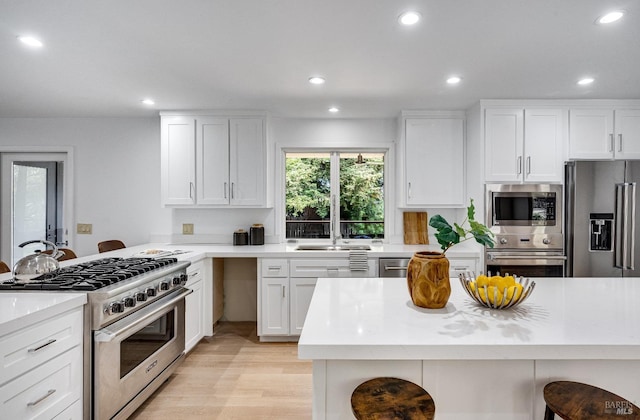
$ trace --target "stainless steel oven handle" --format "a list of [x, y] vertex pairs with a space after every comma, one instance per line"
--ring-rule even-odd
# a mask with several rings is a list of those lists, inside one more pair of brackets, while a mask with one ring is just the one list
[[[171, 299], [164, 302], [158, 307], [151, 305], [143, 309], [139, 312], [133, 314], [126, 318], [128, 322], [120, 328], [114, 331], [110, 330], [109, 327], [104, 328], [98, 331], [94, 335], [94, 341], [99, 342], [110, 342], [115, 340], [148, 321], [151, 318], [158, 315], [158, 313], [172, 306], [193, 292], [193, 290], [185, 288], [183, 291]], [[145, 309], [153, 309], [145, 313]]]
[[405, 271], [407, 270], [407, 266], [402, 267], [400, 266], [386, 266], [382, 268], [384, 269], [382, 270], [389, 271]]
[[565, 256], [551, 256], [529, 255], [525, 256], [519, 255], [497, 255], [489, 254], [488, 257], [491, 260], [509, 259], [514, 260], [522, 259], [523, 260], [539, 259], [554, 260], [565, 260], [568, 258]]

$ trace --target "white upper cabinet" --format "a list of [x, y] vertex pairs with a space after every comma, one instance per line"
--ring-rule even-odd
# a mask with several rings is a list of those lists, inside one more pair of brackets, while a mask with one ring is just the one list
[[162, 201], [164, 205], [175, 206], [202, 206], [206, 207], [229, 206], [244, 206], [261, 207], [266, 205], [266, 150], [265, 117], [241, 117], [233, 118], [196, 115], [198, 116], [162, 116], [161, 143]]
[[195, 117], [178, 117], [163, 117], [161, 128], [161, 168], [162, 202], [166, 205], [195, 205]]
[[197, 199], [198, 204], [221, 205], [229, 204], [229, 120], [225, 118], [200, 117], [197, 122], [196, 145], [196, 163]]
[[563, 118], [562, 111], [557, 109], [491, 109], [485, 109], [485, 182], [562, 182], [563, 176]]
[[574, 159], [640, 159], [640, 109], [570, 109], [569, 130], [569, 158]]
[[439, 114], [422, 116], [413, 115], [403, 117], [402, 124], [403, 131], [401, 138], [403, 149], [401, 156], [401, 165], [404, 182], [402, 201], [402, 207], [454, 207], [463, 206], [465, 202], [465, 165], [464, 132], [465, 120], [463, 114], [454, 114], [447, 116]]
[[230, 194], [230, 202], [236, 205], [257, 206], [265, 203], [266, 176], [265, 169], [265, 159], [264, 124], [263, 119], [230, 119], [230, 173], [229, 178], [231, 187]]

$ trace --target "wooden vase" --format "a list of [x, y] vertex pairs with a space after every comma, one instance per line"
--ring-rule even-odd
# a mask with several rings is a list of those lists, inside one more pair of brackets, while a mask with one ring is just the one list
[[438, 252], [421, 251], [415, 253], [408, 264], [407, 273], [407, 282], [410, 296], [414, 304], [420, 307], [432, 309], [437, 309], [445, 307], [451, 293], [451, 287], [449, 275], [449, 262], [445, 255]]

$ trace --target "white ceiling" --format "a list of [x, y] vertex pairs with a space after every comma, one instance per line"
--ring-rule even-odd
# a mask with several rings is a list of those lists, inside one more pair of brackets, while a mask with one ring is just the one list
[[[306, 117], [328, 117], [327, 107], [334, 105], [341, 109], [338, 117], [394, 117], [403, 109], [465, 109], [480, 99], [623, 99], [640, 98], [640, 0], [161, 0], [0, 0], [0, 116], [152, 116], [163, 110], [188, 110], [203, 109], [268, 110], [275, 116]], [[415, 27], [400, 27], [396, 17], [408, 8], [420, 11], [424, 19]], [[597, 17], [613, 8], [628, 11], [622, 21], [606, 26], [593, 24]], [[38, 36], [46, 45], [38, 50], [25, 48], [15, 37], [27, 34]], [[463, 76], [462, 84], [451, 87], [444, 82], [451, 73]], [[313, 75], [326, 76], [327, 84], [315, 87], [306, 81]], [[587, 74], [597, 80], [590, 86], [577, 86], [576, 81]], [[139, 102], [144, 97], [153, 97], [157, 104], [149, 108]]]

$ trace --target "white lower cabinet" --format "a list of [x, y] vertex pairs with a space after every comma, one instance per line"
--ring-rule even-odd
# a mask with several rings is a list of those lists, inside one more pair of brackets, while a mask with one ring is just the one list
[[33, 370], [0, 387], [0, 395], [2, 395], [2, 417], [16, 419], [48, 419], [53, 418], [79, 399], [82, 394], [82, 346], [78, 346], [68, 351]]
[[205, 306], [204, 265], [202, 261], [190, 265], [187, 270], [188, 280], [185, 286], [194, 291], [185, 298], [185, 351], [188, 352], [204, 337], [205, 315], [204, 317]]
[[261, 301], [260, 320], [261, 330], [260, 335], [276, 335], [280, 336], [289, 334], [289, 302], [288, 295], [289, 281], [288, 277], [282, 277], [278, 278], [264, 278], [261, 283]]
[[289, 329], [289, 334], [298, 336], [301, 334], [304, 323], [310, 304], [317, 280], [315, 277], [292, 277], [289, 279], [290, 289], [290, 299], [289, 318], [290, 322]]
[[15, 419], [50, 419], [54, 418], [81, 419], [83, 408], [82, 400], [83, 390], [83, 309], [80, 307], [35, 324], [26, 326], [19, 330], [0, 337], [0, 359], [2, 360], [0, 368], [0, 418]]
[[259, 304], [258, 335], [262, 337], [277, 336], [296, 340], [301, 333], [318, 277], [342, 277], [347, 281], [351, 277], [375, 277], [377, 272], [376, 260], [370, 258], [366, 271], [352, 271], [349, 266], [349, 258], [302, 258], [280, 259], [259, 259]]
[[449, 258], [450, 267], [449, 269], [451, 278], [458, 278], [460, 274], [470, 272], [478, 274], [477, 269], [478, 260], [475, 258]]

